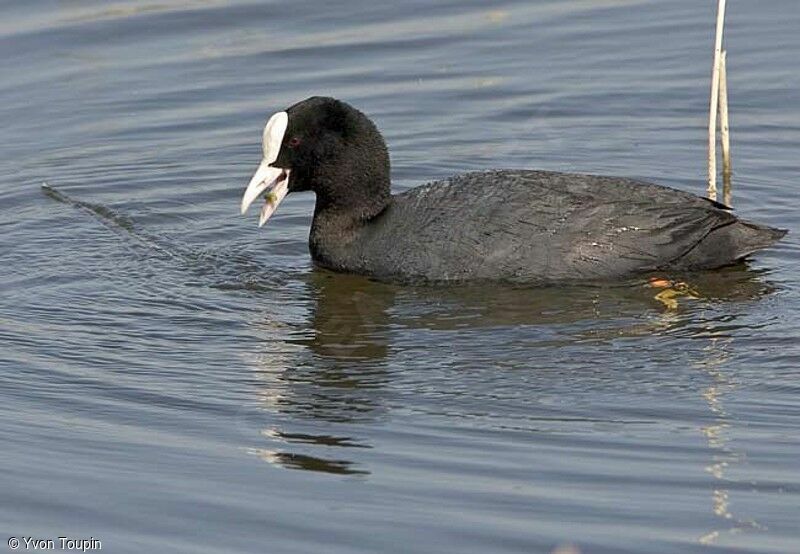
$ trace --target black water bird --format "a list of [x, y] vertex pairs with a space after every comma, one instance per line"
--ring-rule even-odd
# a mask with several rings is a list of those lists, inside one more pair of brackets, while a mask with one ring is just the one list
[[787, 232], [736, 218], [726, 206], [676, 189], [625, 178], [524, 170], [500, 170], [470, 173], [420, 186], [393, 196], [390, 191], [390, 167], [387, 146], [375, 125], [361, 112], [337, 99], [314, 96], [272, 116], [263, 131], [263, 161], [246, 189], [241, 205], [242, 213], [260, 196], [266, 197], [258, 223], [262, 226], [288, 192], [313, 191], [317, 197], [309, 239], [310, 252], [316, 264], [336, 271], [367, 275], [383, 280], [427, 282], [500, 281], [534, 284], [548, 284], [614, 279], [653, 271], [711, 269], [729, 265], [779, 240]]

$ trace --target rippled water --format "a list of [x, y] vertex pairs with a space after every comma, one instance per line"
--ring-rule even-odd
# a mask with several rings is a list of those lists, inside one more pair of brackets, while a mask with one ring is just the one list
[[0, 6], [0, 518], [5, 536], [95, 536], [110, 552], [545, 552], [572, 543], [585, 553], [738, 551], [797, 552], [800, 541], [800, 323], [798, 150], [800, 146], [800, 11], [793, 0], [731, 3], [727, 28], [737, 208], [742, 215], [792, 231], [785, 241], [740, 267], [686, 277], [701, 298], [680, 298], [678, 310], [666, 310], [640, 282], [570, 289], [404, 288], [313, 270], [305, 246], [313, 197], [291, 196], [264, 230], [237, 214], [240, 194], [260, 158], [260, 134], [267, 115], [313, 93], [345, 98], [374, 118], [390, 144], [396, 190], [462, 171], [491, 167], [530, 167], [639, 177], [703, 192], [705, 124], [714, 2], [621, 0], [511, 2], [271, 3], [240, 1], [80, 1], [5, 3]]

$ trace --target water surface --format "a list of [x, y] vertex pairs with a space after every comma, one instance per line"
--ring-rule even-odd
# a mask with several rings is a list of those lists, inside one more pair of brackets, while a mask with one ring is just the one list
[[[375, 118], [390, 146], [396, 191], [457, 172], [492, 167], [521, 167], [635, 176], [697, 192], [704, 191], [705, 127], [714, 2], [634, 0], [506, 2], [405, 2], [85, 1], [5, 3], [0, 6], [0, 436], [0, 530], [7, 536], [95, 536], [110, 552], [545, 552], [572, 543], [586, 553], [659, 552], [796, 552], [800, 541], [800, 344], [800, 267], [797, 152], [800, 147], [800, 13], [792, 0], [732, 3], [727, 28], [737, 209], [744, 216], [792, 231], [785, 241], [742, 266], [686, 277], [699, 294], [668, 311], [641, 282], [563, 289], [397, 287], [313, 269], [305, 246], [314, 197], [292, 195], [264, 229], [238, 214], [239, 197], [259, 160], [261, 127], [271, 113], [312, 94], [340, 96]], [[43, 180], [66, 196], [41, 191]]]

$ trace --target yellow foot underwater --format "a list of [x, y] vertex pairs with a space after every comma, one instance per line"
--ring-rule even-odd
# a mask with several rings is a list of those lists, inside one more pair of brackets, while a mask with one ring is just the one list
[[678, 308], [679, 304], [678, 299], [682, 297], [696, 299], [701, 298], [697, 291], [689, 286], [686, 282], [678, 281], [678, 282], [663, 278], [654, 277], [649, 280], [649, 287], [660, 289], [664, 289], [653, 297], [665, 306], [669, 310], [674, 310]]

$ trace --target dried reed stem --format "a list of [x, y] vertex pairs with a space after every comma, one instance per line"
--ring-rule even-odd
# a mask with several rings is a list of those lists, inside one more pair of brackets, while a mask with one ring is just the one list
[[719, 106], [720, 126], [723, 169], [723, 202], [730, 207], [732, 204], [732, 166], [730, 148], [729, 116], [728, 107], [727, 72], [726, 62], [727, 52], [723, 50], [720, 61], [720, 75]]
[[721, 58], [726, 0], [718, 0], [718, 7], [714, 56], [712, 76], [709, 117], [708, 140], [708, 183], [707, 194], [710, 199], [716, 200], [717, 196], [716, 179], [716, 139], [717, 117], [719, 100], [720, 74], [720, 62]]

